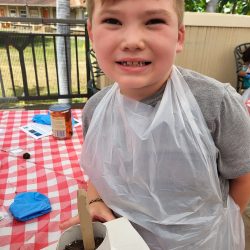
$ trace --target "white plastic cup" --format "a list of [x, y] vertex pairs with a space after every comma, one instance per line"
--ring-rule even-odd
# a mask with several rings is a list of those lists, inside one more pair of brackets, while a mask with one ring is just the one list
[[[76, 240], [82, 240], [82, 236], [80, 226], [79, 224], [71, 227], [65, 231], [64, 231], [59, 240], [57, 246], [56, 250], [64, 250], [66, 246], [75, 241]], [[94, 237], [99, 237], [104, 238], [103, 242], [101, 244], [97, 249], [98, 250], [111, 250], [110, 243], [106, 226], [99, 222], [93, 222], [93, 225]]]

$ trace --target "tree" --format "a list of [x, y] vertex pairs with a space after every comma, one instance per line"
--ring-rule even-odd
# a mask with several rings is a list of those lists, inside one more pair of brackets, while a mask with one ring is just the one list
[[204, 11], [211, 12], [226, 13], [235, 14], [250, 15], [250, 0], [191, 0], [186, 0], [185, 3], [185, 10], [187, 11], [200, 12], [206, 12]]
[[185, 0], [185, 9], [186, 11], [195, 12], [204, 12], [206, 8], [206, 0]]
[[250, 0], [220, 0], [218, 3], [218, 12], [234, 14], [237, 14], [250, 15]]

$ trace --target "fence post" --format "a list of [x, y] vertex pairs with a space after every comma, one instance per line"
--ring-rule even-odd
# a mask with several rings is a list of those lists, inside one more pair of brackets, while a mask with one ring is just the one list
[[25, 64], [24, 55], [24, 50], [19, 50], [19, 55], [20, 63], [22, 74], [23, 81], [24, 93], [25, 98], [27, 98], [29, 95], [29, 93], [27, 81], [27, 77]]
[[87, 92], [88, 98], [90, 98], [92, 94], [90, 91], [89, 87], [88, 89], [88, 84], [91, 78], [90, 73], [90, 66], [88, 60], [88, 54], [90, 51], [90, 44], [89, 37], [87, 29], [87, 22], [85, 25], [85, 50], [86, 66], [86, 70], [87, 86]]
[[3, 97], [7, 96], [5, 95], [5, 91], [2, 77], [1, 68], [0, 69], [0, 83], [1, 87], [2, 97]]

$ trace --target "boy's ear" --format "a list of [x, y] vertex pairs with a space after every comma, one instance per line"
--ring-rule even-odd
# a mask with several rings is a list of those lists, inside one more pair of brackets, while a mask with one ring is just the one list
[[93, 41], [93, 40], [92, 25], [89, 19], [87, 21], [87, 29], [90, 41], [91, 41], [92, 45], [92, 48], [94, 46]]
[[176, 50], [177, 53], [182, 51], [184, 46], [185, 34], [185, 28], [184, 24], [181, 24], [178, 31], [178, 40]]

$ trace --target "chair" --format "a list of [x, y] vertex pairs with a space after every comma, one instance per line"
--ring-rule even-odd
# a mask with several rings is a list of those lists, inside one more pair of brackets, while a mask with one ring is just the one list
[[244, 88], [243, 83], [243, 77], [239, 76], [238, 74], [241, 69], [244, 62], [243, 63], [242, 57], [245, 50], [249, 47], [250, 47], [250, 43], [244, 43], [239, 45], [235, 48], [234, 53], [236, 65], [237, 83], [236, 89], [239, 93], [243, 92], [246, 88]]
[[87, 84], [88, 92], [88, 98], [89, 98], [100, 90], [100, 89], [97, 85], [98, 78], [99, 78], [104, 75], [103, 71], [100, 68], [96, 59], [96, 56], [94, 51], [92, 50], [94, 49], [90, 49], [87, 53], [87, 61], [90, 71], [90, 79], [89, 79]]

